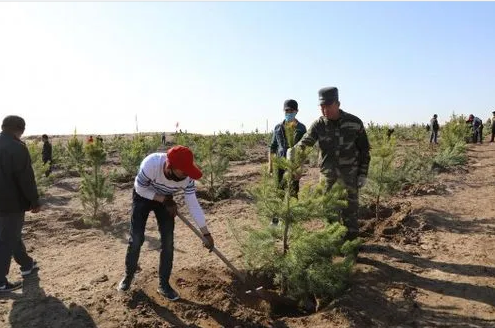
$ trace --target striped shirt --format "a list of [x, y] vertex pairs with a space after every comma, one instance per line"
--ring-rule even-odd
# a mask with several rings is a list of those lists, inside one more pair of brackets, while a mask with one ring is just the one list
[[163, 169], [167, 160], [167, 153], [152, 153], [145, 158], [142, 162], [134, 182], [134, 187], [137, 193], [144, 198], [152, 200], [157, 195], [173, 195], [180, 191], [184, 191], [184, 199], [190, 213], [200, 228], [205, 227], [206, 225], [204, 213], [200, 206], [196, 197], [196, 190], [195, 181], [189, 177], [181, 181], [174, 181], [166, 178]]

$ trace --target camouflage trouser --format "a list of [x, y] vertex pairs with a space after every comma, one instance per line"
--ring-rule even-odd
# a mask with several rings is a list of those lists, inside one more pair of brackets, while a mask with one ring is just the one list
[[[300, 185], [299, 180], [292, 180], [291, 183], [291, 196], [297, 198], [298, 198], [299, 188], [300, 190]], [[286, 170], [280, 169], [278, 171], [278, 178], [279, 188], [282, 189], [286, 189], [287, 185], [287, 183], [283, 178], [285, 171]]]
[[338, 177], [334, 175], [332, 176], [322, 175], [321, 178], [326, 180], [327, 191], [329, 191], [336, 182], [338, 181], [344, 186], [347, 191], [347, 197], [348, 207], [341, 209], [341, 219], [342, 223], [347, 227], [348, 231], [348, 237], [351, 239], [357, 238], [359, 229], [358, 223], [358, 219], [359, 201], [358, 197], [357, 176], [356, 174], [350, 174], [344, 176]]

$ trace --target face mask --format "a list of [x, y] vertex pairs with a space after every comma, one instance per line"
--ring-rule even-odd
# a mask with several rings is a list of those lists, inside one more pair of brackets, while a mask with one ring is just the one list
[[288, 122], [294, 120], [297, 114], [298, 113], [286, 113], [285, 116], [285, 120]]

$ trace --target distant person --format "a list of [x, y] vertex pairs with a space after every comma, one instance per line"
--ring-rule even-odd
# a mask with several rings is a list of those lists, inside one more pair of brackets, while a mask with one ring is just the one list
[[97, 135], [96, 139], [99, 144], [103, 145], [103, 137], [102, 139], [101, 135]]
[[130, 287], [136, 271], [141, 247], [144, 241], [146, 223], [150, 212], [154, 212], [156, 218], [161, 240], [161, 248], [158, 273], [159, 277], [159, 284], [158, 293], [172, 301], [179, 299], [179, 295], [172, 287], [169, 282], [173, 264], [174, 246], [174, 219], [177, 214], [177, 206], [173, 198], [174, 194], [180, 191], [184, 191], [184, 199], [191, 215], [195, 220], [207, 242], [204, 246], [211, 250], [214, 246], [214, 241], [207, 228], [204, 213], [196, 197], [196, 191], [195, 180], [202, 178], [202, 171], [195, 165], [192, 152], [188, 147], [178, 145], [171, 148], [165, 153], [154, 153], [149, 155], [142, 161], [138, 174], [135, 179], [132, 200], [132, 207], [130, 235], [125, 261], [125, 275], [118, 287], [118, 291], [127, 291]]
[[495, 134], [495, 111], [492, 112], [491, 127], [491, 137], [490, 142], [494, 142]]
[[162, 133], [161, 137], [161, 141], [162, 145], [165, 145], [166, 141], [166, 136], [165, 132], [163, 133]]
[[48, 162], [48, 167], [46, 172], [45, 170], [45, 176], [47, 177], [51, 174], [52, 170], [52, 145], [49, 141], [48, 135], [44, 134], [42, 136], [43, 145], [42, 152], [42, 161], [45, 166]]
[[476, 117], [472, 114], [470, 114], [467, 121], [465, 121], [471, 125], [472, 133], [472, 142], [474, 143], [478, 143], [482, 144], [483, 140], [482, 134], [483, 128], [483, 124], [481, 119], [477, 117]]
[[91, 134], [87, 140], [87, 143], [93, 143], [93, 137]]
[[430, 121], [431, 130], [430, 141], [430, 145], [433, 141], [436, 144], [438, 144], [437, 140], [438, 136], [439, 126], [437, 116], [438, 118], [437, 114], [434, 114]]
[[22, 239], [22, 231], [26, 210], [35, 213], [40, 211], [39, 197], [31, 160], [30, 154], [26, 146], [20, 139], [25, 129], [25, 120], [18, 116], [6, 116], [2, 122], [0, 138], [0, 261], [0, 293], [13, 291], [22, 287], [22, 281], [10, 282], [6, 279], [9, 272], [12, 257], [20, 266], [22, 277], [29, 275], [38, 268], [38, 263], [28, 255]]
[[[285, 117], [283, 121], [277, 124], [274, 128], [269, 150], [269, 168], [271, 173], [272, 170], [273, 157], [286, 157], [287, 153], [287, 149], [292, 145], [288, 145], [287, 136], [287, 128], [290, 126], [294, 128], [294, 144], [300, 140], [307, 131], [306, 126], [297, 120], [296, 116], [298, 112], [298, 104], [296, 100], [290, 99], [284, 102], [283, 108]], [[284, 189], [287, 187], [283, 182], [283, 176], [286, 170], [278, 168], [278, 172], [273, 172], [277, 175], [279, 188]], [[299, 190], [299, 179], [292, 178], [291, 185], [292, 196], [297, 197]], [[279, 219], [277, 218], [272, 218], [272, 224], [277, 226]]]
[[395, 130], [394, 128], [388, 128], [387, 131], [387, 138], [389, 141], [391, 137]]

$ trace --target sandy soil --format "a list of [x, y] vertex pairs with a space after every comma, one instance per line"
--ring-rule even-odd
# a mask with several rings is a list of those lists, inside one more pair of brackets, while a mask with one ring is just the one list
[[[197, 238], [179, 219], [176, 223], [175, 238], [175, 257], [172, 282], [183, 298], [177, 302], [168, 302], [156, 294], [158, 258], [160, 242], [154, 215], [150, 215], [140, 261], [141, 269], [129, 294], [117, 293], [116, 287], [123, 274], [131, 198], [131, 183], [118, 185], [115, 190], [115, 202], [108, 207], [111, 224], [102, 228], [88, 228], [81, 224], [82, 208], [77, 196], [79, 181], [76, 177], [59, 178], [46, 192], [44, 210], [37, 214], [28, 213], [23, 235], [28, 251], [40, 262], [41, 270], [25, 280], [22, 291], [0, 296], [0, 327], [26, 328], [63, 327], [301, 327], [495, 327], [495, 144], [469, 145], [470, 160], [465, 170], [437, 175], [437, 183], [391, 200], [383, 210], [379, 221], [366, 214], [361, 222], [361, 235], [366, 241], [358, 260], [351, 286], [345, 295], [311, 315], [292, 314], [278, 315], [271, 313], [270, 304], [245, 295], [243, 287], [224, 264], [213, 254], [206, 251]], [[232, 163], [229, 174], [231, 197], [217, 202], [201, 199], [218, 249], [237, 266], [243, 268], [239, 248], [229, 228], [233, 224], [238, 227], [256, 223], [254, 207], [244, 189], [258, 179], [265, 151], [261, 149], [248, 161]], [[9, 279], [19, 279], [18, 266], [13, 262]], [[317, 176], [314, 168], [302, 180], [308, 181]]]

